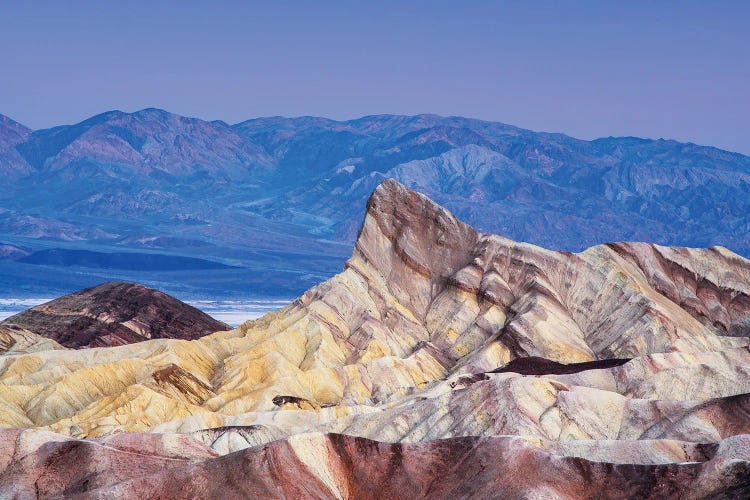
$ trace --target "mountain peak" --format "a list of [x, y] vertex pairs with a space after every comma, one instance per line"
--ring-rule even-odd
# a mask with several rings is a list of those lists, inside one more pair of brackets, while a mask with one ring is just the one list
[[187, 120], [196, 119], [183, 116], [178, 114], [172, 113], [162, 109], [153, 107], [144, 108], [127, 114], [130, 116], [142, 119], [159, 120], [170, 120], [168, 119]]
[[[595, 321], [608, 321], [605, 336], [619, 339], [618, 354], [644, 354], [645, 339], [650, 338], [666, 350], [694, 350], [703, 345], [722, 345], [721, 337], [746, 335], [748, 311], [739, 314], [709, 309], [702, 301], [710, 295], [722, 296], [721, 286], [731, 288], [736, 296], [750, 297], [750, 263], [714, 249], [673, 248], [643, 243], [619, 243], [592, 247], [581, 253], [555, 252], [495, 235], [480, 233], [425, 196], [410, 190], [395, 180], [381, 182], [370, 198], [352, 257], [346, 267], [363, 276], [377, 276], [389, 293], [431, 332], [442, 331], [455, 321], [450, 315], [474, 303], [471, 315], [483, 310], [482, 304], [494, 304], [507, 314], [506, 333], [501, 337], [511, 356], [540, 356], [566, 362], [590, 361], [615, 355], [608, 346], [586, 336]], [[652, 320], [652, 332], [631, 330], [630, 315], [670, 309], [665, 297], [681, 305], [689, 314]], [[687, 281], [698, 275], [705, 280], [695, 298], [683, 303], [685, 293], [668, 284], [672, 280]], [[620, 313], [604, 312], [597, 318], [582, 309], [578, 301], [593, 300], [592, 292]], [[571, 327], [551, 345], [545, 340], [562, 333], [564, 323]], [[638, 291], [652, 286], [660, 295]], [[604, 286], [615, 286], [606, 292], [594, 292]], [[556, 317], [554, 325], [545, 321], [548, 316]], [[603, 275], [601, 269], [618, 270]], [[625, 282], [617, 287], [613, 283], [619, 279]]]
[[393, 245], [396, 252], [411, 270], [430, 276], [444, 274], [462, 263], [468, 250], [476, 241], [479, 234], [470, 226], [460, 221], [451, 213], [425, 196], [409, 189], [394, 179], [387, 179], [377, 186], [367, 203], [366, 214], [354, 248], [384, 273], [393, 263], [384, 258], [387, 254], [383, 252], [383, 245]]

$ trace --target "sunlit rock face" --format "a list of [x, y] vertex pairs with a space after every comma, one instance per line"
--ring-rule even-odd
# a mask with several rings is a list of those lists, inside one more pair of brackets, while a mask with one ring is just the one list
[[[88, 492], [97, 497], [163, 495], [186, 483], [196, 495], [275, 495], [349, 498], [371, 495], [511, 497], [678, 496], [747, 495], [749, 485], [750, 383], [750, 262], [723, 248], [699, 249], [671, 248], [639, 243], [619, 243], [594, 247], [577, 254], [555, 252], [476, 231], [425, 197], [393, 181], [385, 181], [372, 194], [353, 254], [342, 273], [310, 290], [287, 307], [236, 329], [189, 340], [155, 339], [122, 346], [79, 350], [61, 349], [29, 331], [15, 349], [0, 357], [0, 424], [29, 431], [5, 430], [0, 439], [9, 450], [0, 466], [0, 493], [30, 487], [55, 458], [75, 453], [83, 458], [39, 496]], [[121, 447], [151, 456], [140, 466], [125, 463], [100, 472], [99, 462], [118, 463]], [[98, 471], [96, 481], [86, 483], [87, 473]], [[21, 435], [29, 444], [19, 453]], [[383, 488], [368, 494], [373, 483]]]
[[220, 330], [229, 330], [229, 326], [212, 318], [201, 311], [166, 294], [139, 284], [124, 282], [108, 282], [34, 307], [0, 322], [0, 328], [10, 333], [22, 330], [54, 341], [65, 347], [73, 348], [117, 346], [157, 338], [195, 339]]

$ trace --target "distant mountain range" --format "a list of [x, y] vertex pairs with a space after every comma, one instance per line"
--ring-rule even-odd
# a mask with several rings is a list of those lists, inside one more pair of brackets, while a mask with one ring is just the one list
[[[349, 253], [364, 213], [365, 200], [380, 181], [390, 177], [428, 195], [480, 229], [560, 250], [576, 251], [600, 242], [628, 240], [697, 247], [722, 245], [750, 257], [750, 157], [713, 148], [660, 139], [608, 138], [586, 141], [559, 134], [533, 132], [504, 124], [456, 117], [379, 115], [344, 122], [314, 117], [253, 119], [235, 125], [183, 117], [153, 108], [131, 113], [110, 111], [76, 124], [35, 131], [0, 115], [0, 176], [4, 180], [0, 195], [0, 290], [7, 295], [67, 292], [111, 279], [134, 279], [179, 295], [262, 295], [293, 296], [340, 270]], [[146, 273], [130, 261], [167, 263]], [[203, 260], [195, 271], [185, 257]]]

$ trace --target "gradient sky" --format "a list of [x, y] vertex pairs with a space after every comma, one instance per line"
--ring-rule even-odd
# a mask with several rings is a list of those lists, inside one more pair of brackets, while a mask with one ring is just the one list
[[425, 112], [496, 120], [536, 130], [563, 132], [581, 138], [620, 135], [673, 138], [750, 153], [750, 1], [552, 1], [482, 2], [434, 1], [322, 2], [58, 1], [13, 1], [0, 3], [0, 112], [35, 129], [78, 121], [106, 110], [157, 107], [182, 114], [233, 123], [252, 117], [274, 115], [316, 115], [342, 119], [381, 113], [415, 114]]

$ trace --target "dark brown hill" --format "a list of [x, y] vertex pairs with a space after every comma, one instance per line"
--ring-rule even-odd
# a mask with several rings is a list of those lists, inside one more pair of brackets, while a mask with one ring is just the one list
[[228, 325], [177, 299], [159, 291], [139, 284], [126, 282], [109, 282], [101, 285], [70, 294], [35, 307], [4, 320], [0, 325], [7, 326], [16, 325], [41, 336], [55, 340], [63, 346], [73, 348], [115, 346], [159, 338], [196, 339], [214, 332], [231, 329]]

